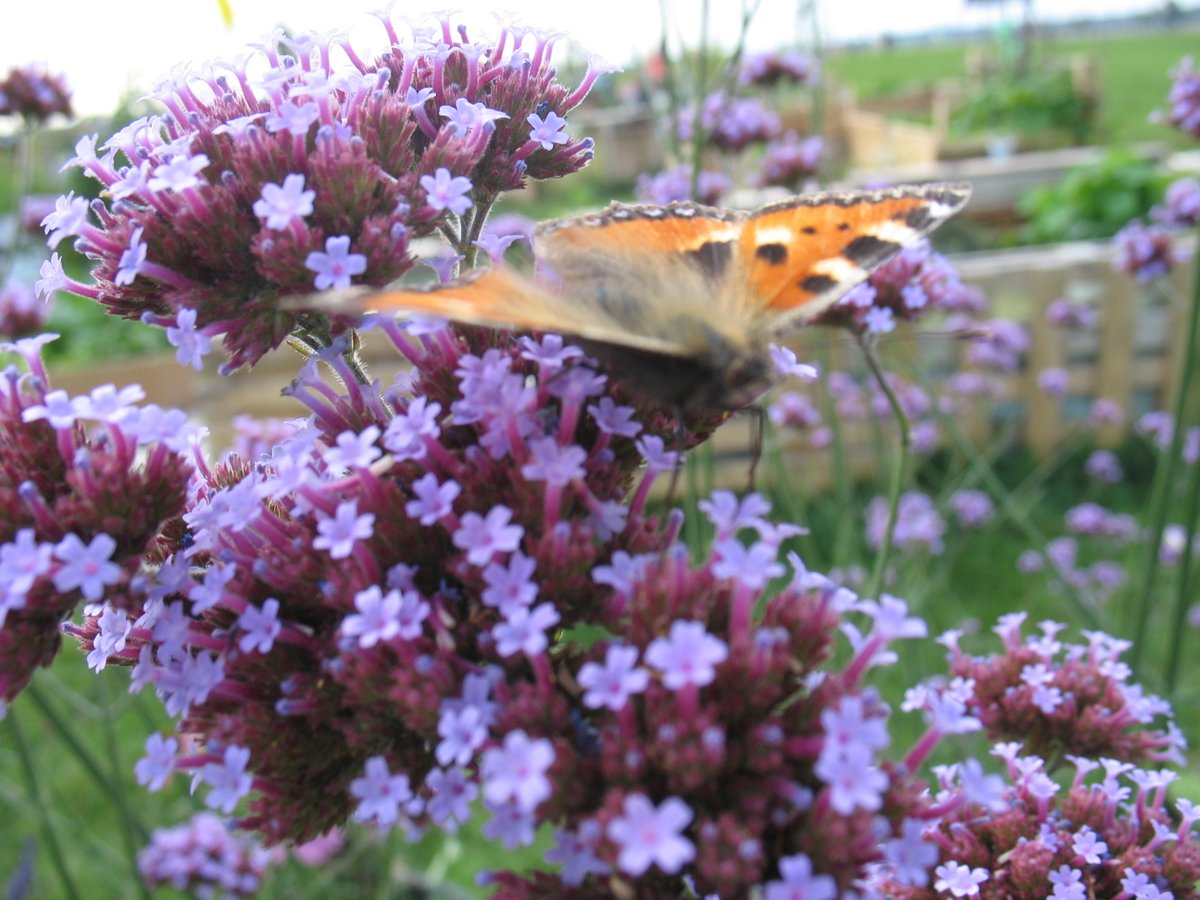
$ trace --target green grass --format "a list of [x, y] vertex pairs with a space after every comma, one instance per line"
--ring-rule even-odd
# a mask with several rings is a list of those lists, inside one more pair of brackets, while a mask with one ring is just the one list
[[[1101, 99], [1099, 143], [1123, 144], [1160, 140], [1180, 149], [1190, 144], [1186, 136], [1171, 128], [1147, 120], [1152, 111], [1163, 108], [1170, 83], [1169, 72], [1183, 55], [1195, 55], [1200, 47], [1200, 30], [1194, 26], [1168, 32], [1068, 39], [1056, 37], [1040, 39], [1038, 53], [1062, 58], [1074, 54], [1087, 54], [1096, 60], [1100, 68]], [[942, 80], [963, 77], [966, 55], [984, 48], [985, 44], [946, 44], [888, 50], [864, 50], [831, 54], [826, 63], [829, 73], [841, 83], [855, 86], [861, 98], [881, 97], [932, 85]]]

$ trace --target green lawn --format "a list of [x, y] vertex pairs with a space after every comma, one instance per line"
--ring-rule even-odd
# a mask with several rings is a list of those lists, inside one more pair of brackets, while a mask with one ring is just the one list
[[[1169, 32], [1069, 39], [1056, 36], [1041, 39], [1037, 48], [1042, 55], [1089, 54], [1099, 62], [1102, 90], [1101, 139], [1108, 143], [1121, 144], [1142, 141], [1165, 141], [1180, 148], [1188, 145], [1188, 138], [1174, 130], [1147, 120], [1152, 111], [1163, 108], [1170, 83], [1169, 72], [1184, 55], [1200, 53], [1200, 28], [1193, 27]], [[892, 94], [963, 75], [965, 55], [981, 48], [980, 44], [940, 45], [831, 53], [825, 64], [828, 71], [837, 81], [854, 86], [862, 98]]]

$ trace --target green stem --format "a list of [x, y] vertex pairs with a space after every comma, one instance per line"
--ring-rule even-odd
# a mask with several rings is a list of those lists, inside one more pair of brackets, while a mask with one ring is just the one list
[[[118, 813], [122, 822], [122, 836], [129, 862], [132, 876], [131, 883], [138, 885], [141, 896], [149, 900], [150, 894], [140, 874], [137, 857], [140, 848], [147, 843], [148, 837], [146, 829], [130, 807], [124, 790], [118, 790], [114, 797]], [[112, 704], [106, 673], [102, 673], [98, 678], [102, 712], [102, 719], [107, 759], [111, 768], [110, 776], [114, 785], [119, 783], [128, 776], [123, 770], [122, 756], [113, 725]]]
[[[831, 355], [828, 346], [822, 343], [816, 348], [820, 371], [825, 374], [822, 380], [823, 414], [830, 427], [832, 437], [828, 455], [831, 462], [834, 491], [839, 509], [846, 511], [852, 509], [852, 492], [849, 472], [846, 465], [847, 449], [841, 418], [837, 412], [836, 403], [829, 389], [828, 375], [831, 363]], [[837, 524], [827, 568], [844, 566], [849, 561], [854, 519], [849, 514], [837, 516]]]
[[697, 65], [696, 92], [692, 128], [691, 151], [690, 195], [694, 200], [698, 195], [698, 188], [702, 165], [703, 148], [708, 136], [704, 130], [702, 119], [708, 75], [707, 69], [708, 59], [708, 35], [710, 0], [701, 0], [701, 26]]
[[864, 597], [873, 598], [878, 596], [892, 549], [895, 527], [897, 523], [900, 498], [905, 482], [911, 454], [911, 441], [909, 421], [898, 398], [890, 386], [876, 356], [871, 340], [859, 335], [858, 343], [874, 379], [888, 401], [899, 431], [899, 445], [894, 461], [888, 492], [888, 515], [884, 533], [875, 560], [872, 573], [864, 592]]
[[1136, 619], [1130, 663], [1135, 675], [1142, 675], [1140, 669], [1153, 600], [1163, 533], [1166, 524], [1170, 502], [1171, 486], [1182, 449], [1185, 429], [1183, 422], [1192, 385], [1196, 375], [1198, 344], [1200, 340], [1200, 260], [1196, 260], [1183, 356], [1176, 378], [1176, 393], [1173, 414], [1173, 432], [1170, 447], [1165, 457], [1160, 455], [1152, 487], [1149, 522], [1150, 536], [1143, 561], [1143, 574], [1140, 601], [1136, 609]]
[[9, 709], [7, 717], [15, 748], [26, 783], [27, 792], [37, 811], [45, 841], [62, 884], [65, 895], [73, 900], [81, 896], [71, 876], [66, 863], [66, 858], [50, 816], [51, 807], [44, 796], [29, 747], [18, 721], [19, 717], [14, 709]]
[[[69, 722], [60, 715], [36, 681], [27, 687], [25, 692], [70, 750], [75, 759], [87, 770], [95, 785], [100, 788], [116, 803], [121, 804], [123, 787], [110, 779], [98, 760], [87, 748], [72, 728]], [[139, 835], [145, 839], [146, 835], [144, 830]]]
[[1193, 571], [1196, 554], [1194, 550], [1200, 516], [1200, 462], [1192, 466], [1185, 519], [1186, 523], [1183, 555], [1181, 560], [1177, 583], [1177, 590], [1171, 618], [1170, 642], [1165, 673], [1165, 689], [1168, 697], [1172, 697], [1177, 686], [1184, 632], [1190, 630], [1185, 627], [1189, 610], [1196, 599], [1195, 575]]
[[15, 225], [12, 244], [4, 252], [0, 252], [0, 284], [4, 284], [12, 273], [18, 258], [28, 238], [21, 224], [21, 201], [32, 191], [33, 179], [34, 141], [36, 132], [35, 124], [25, 119], [14, 138], [14, 164], [11, 172], [13, 209], [12, 213]]
[[[1030, 520], [1027, 514], [1017, 503], [1014, 497], [997, 476], [992, 467], [963, 432], [955, 416], [942, 413], [938, 419], [946, 428], [958, 449], [967, 459], [973, 471], [998, 503], [1006, 518], [1020, 530], [1028, 546], [1037, 553], [1048, 570], [1055, 572], [1056, 568], [1045, 551], [1046, 537]], [[1083, 600], [1077, 589], [1064, 579], [1062, 583], [1062, 589], [1075, 608], [1080, 618], [1089, 629], [1098, 629], [1101, 624], [1096, 611]]]
[[[1173, 695], [1177, 682], [1187, 615], [1195, 596], [1193, 581], [1194, 547], [1200, 516], [1200, 462], [1192, 464], [1185, 517], [1185, 539], [1171, 621], [1170, 642], [1165, 672], [1166, 695]], [[1183, 376], [1189, 389], [1194, 377], [1196, 346], [1200, 338], [1200, 259], [1196, 259], [1193, 279], [1187, 349]], [[1181, 444], [1185, 430], [1184, 416], [1186, 412], [1185, 385], [1181, 383], [1176, 405], [1177, 413], [1172, 444]], [[1162, 528], [1155, 534], [1155, 560], [1159, 557], [1162, 535]], [[1200, 255], [1200, 243], [1195, 251]], [[1162, 527], [1165, 528], [1165, 514]]]

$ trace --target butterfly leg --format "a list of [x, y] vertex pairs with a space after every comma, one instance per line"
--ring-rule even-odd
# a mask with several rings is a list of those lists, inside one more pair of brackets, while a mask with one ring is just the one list
[[665, 498], [665, 507], [670, 510], [675, 499], [681, 473], [684, 465], [685, 455], [683, 449], [686, 445], [687, 429], [682, 410], [678, 410], [674, 417], [676, 425], [675, 445], [678, 449], [675, 463]]
[[766, 414], [762, 406], [755, 404], [743, 408], [750, 420], [750, 446], [751, 460], [748, 475], [747, 492], [755, 491], [757, 469], [764, 451]]

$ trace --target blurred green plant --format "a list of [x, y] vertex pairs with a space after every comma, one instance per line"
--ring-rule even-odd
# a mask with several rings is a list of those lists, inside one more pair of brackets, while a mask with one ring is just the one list
[[1096, 106], [1094, 100], [1078, 89], [1069, 71], [1062, 69], [1029, 70], [1023, 74], [1003, 73], [985, 79], [955, 112], [951, 120], [952, 129], [963, 134], [982, 132], [1034, 135], [1060, 134], [1076, 143], [1086, 143], [1095, 132]]
[[1072, 169], [1059, 183], [1033, 189], [1019, 199], [1016, 207], [1026, 222], [1020, 233], [1023, 242], [1036, 244], [1111, 237], [1132, 219], [1146, 216], [1153, 205], [1160, 202], [1171, 177], [1161, 166], [1123, 148], [1111, 151], [1095, 162]]

